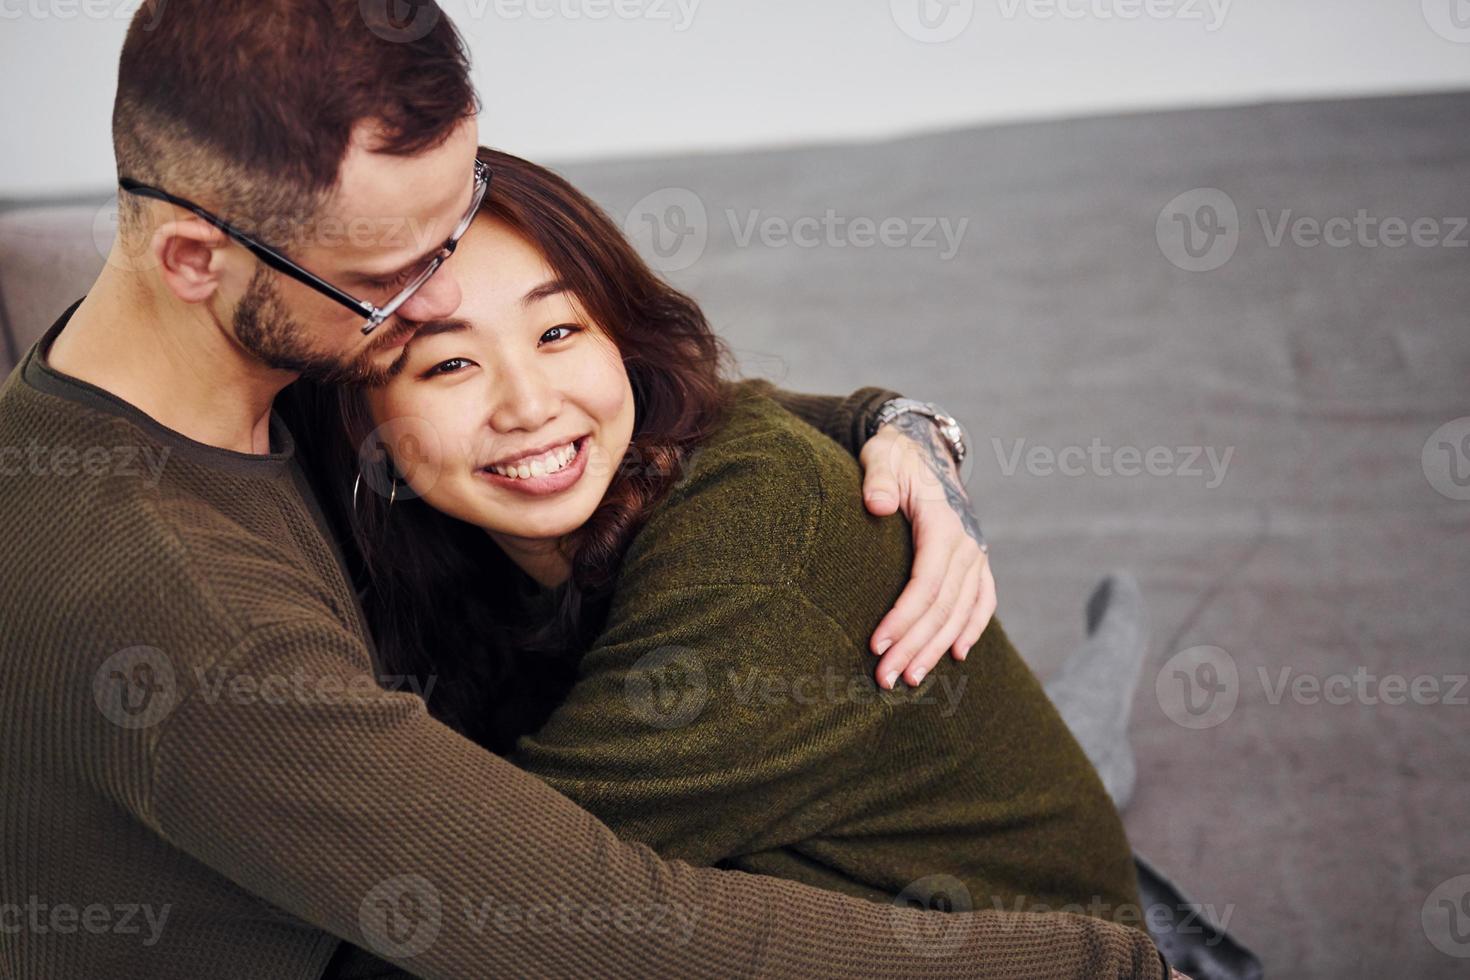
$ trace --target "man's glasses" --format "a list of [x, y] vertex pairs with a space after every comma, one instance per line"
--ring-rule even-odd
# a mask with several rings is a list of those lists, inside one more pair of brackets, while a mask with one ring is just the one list
[[492, 173], [483, 161], [476, 159], [474, 169], [474, 182], [470, 207], [443, 245], [408, 272], [406, 284], [384, 305], [379, 306], [367, 300], [358, 298], [301, 267], [279, 251], [261, 242], [196, 204], [155, 187], [124, 177], [119, 180], [119, 187], [126, 192], [167, 202], [190, 211], [242, 245], [268, 266], [308, 286], [363, 316], [365, 321], [360, 330], [365, 336], [388, 319], [432, 277], [455, 250], [459, 241], [469, 228], [487, 193]]

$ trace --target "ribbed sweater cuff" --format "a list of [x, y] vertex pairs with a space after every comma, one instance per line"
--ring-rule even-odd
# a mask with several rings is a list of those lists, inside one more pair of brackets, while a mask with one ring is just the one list
[[857, 390], [843, 400], [833, 412], [823, 430], [838, 442], [848, 446], [850, 452], [857, 456], [868, 437], [868, 429], [883, 404], [892, 399], [902, 397], [900, 393], [879, 387], [869, 386]]

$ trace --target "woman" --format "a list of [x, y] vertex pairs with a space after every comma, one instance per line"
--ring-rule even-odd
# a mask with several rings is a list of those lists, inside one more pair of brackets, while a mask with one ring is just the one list
[[881, 901], [902, 896], [932, 905], [1077, 910], [1120, 920], [1138, 913], [1133, 861], [1119, 818], [1095, 772], [995, 620], [965, 662], [943, 661], [915, 688], [878, 689], [865, 641], [904, 586], [913, 552], [905, 519], [864, 513], [854, 459], [770, 398], [767, 385], [726, 379], [727, 354], [694, 303], [653, 276], [612, 223], [584, 197], [553, 174], [512, 156], [481, 149], [494, 174], [491, 192], [456, 257], [465, 296], [454, 320], [427, 325], [406, 347], [386, 384], [342, 394], [343, 445], [381, 447], [382, 471], [349, 469], [328, 477], [334, 487], [375, 487], [348, 500], [367, 575], [365, 606], [386, 672], [432, 676], [431, 710], [579, 802], [622, 836], [645, 842], [668, 857], [776, 875]]

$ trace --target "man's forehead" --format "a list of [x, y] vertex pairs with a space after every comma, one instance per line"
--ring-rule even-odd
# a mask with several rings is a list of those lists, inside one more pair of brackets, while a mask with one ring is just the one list
[[337, 186], [322, 210], [322, 224], [331, 224], [342, 233], [331, 245], [339, 246], [342, 260], [388, 273], [399, 263], [407, 263], [443, 243], [463, 215], [472, 189], [476, 141], [474, 120], [466, 120], [449, 139], [433, 148], [411, 156], [374, 152], [371, 132], [360, 127], [340, 168]]

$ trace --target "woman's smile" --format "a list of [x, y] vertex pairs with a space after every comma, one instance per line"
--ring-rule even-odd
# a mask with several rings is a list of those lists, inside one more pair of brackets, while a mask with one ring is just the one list
[[575, 485], [586, 470], [587, 446], [590, 436], [583, 436], [571, 443], [528, 459], [523, 459], [515, 466], [487, 466], [476, 470], [476, 475], [491, 485], [531, 496], [545, 496], [559, 493]]

